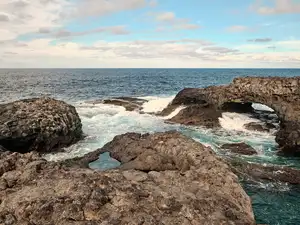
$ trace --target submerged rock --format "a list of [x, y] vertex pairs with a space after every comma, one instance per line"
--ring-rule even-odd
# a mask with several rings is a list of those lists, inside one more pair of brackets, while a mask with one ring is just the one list
[[229, 150], [231, 152], [236, 154], [245, 155], [253, 155], [257, 154], [257, 151], [255, 149], [248, 145], [244, 143], [234, 143], [230, 144], [225, 144], [221, 146], [221, 149]]
[[[212, 86], [205, 88], [186, 88], [179, 92], [168, 108], [176, 108], [177, 106], [184, 105], [188, 107], [181, 113], [181, 119], [172, 118], [171, 121], [183, 123], [186, 121], [190, 121], [189, 125], [198, 125], [197, 120], [194, 121], [189, 119], [192, 117], [196, 118], [202, 116], [205, 111], [198, 110], [194, 110], [192, 116], [189, 109], [189, 108], [205, 104], [209, 105], [205, 108], [209, 108], [217, 113], [224, 111], [237, 111], [241, 108], [249, 108], [250, 103], [260, 103], [272, 108], [279, 118], [280, 124], [279, 132], [276, 133], [276, 140], [282, 152], [286, 154], [300, 154], [300, 77], [285, 78], [275, 77], [245, 77], [243, 78], [235, 78], [231, 84], [222, 86]], [[210, 124], [218, 124], [214, 115], [211, 119], [215, 122]], [[214, 114], [210, 111], [204, 116], [208, 117]], [[240, 103], [240, 108], [238, 107]]]
[[176, 132], [168, 132], [143, 135], [131, 133], [115, 137], [113, 141], [104, 146], [99, 152], [110, 152], [112, 156], [122, 162], [121, 169], [102, 172], [81, 168], [67, 167], [60, 163], [54, 163], [46, 162], [37, 155], [33, 153], [23, 155], [17, 153], [0, 155], [0, 166], [6, 165], [5, 170], [1, 169], [0, 210], [0, 224], [122, 224], [159, 224], [172, 225], [177, 224], [188, 225], [205, 224], [209, 225], [219, 224], [254, 225], [255, 223], [250, 200], [238, 182], [237, 177], [231, 171], [227, 164], [217, 157], [212, 150]]
[[266, 125], [264, 126], [263, 124], [255, 122], [250, 122], [252, 123], [245, 124], [244, 127], [248, 130], [263, 132], [269, 132], [270, 130]]
[[90, 101], [87, 103], [97, 104], [101, 103], [104, 104], [120, 106], [124, 107], [127, 111], [141, 111], [142, 109], [142, 105], [148, 100], [131, 97], [119, 97], [115, 98], [102, 100]]
[[10, 151], [20, 152], [23, 153], [32, 151], [45, 152], [50, 152], [74, 143], [82, 137], [82, 126], [81, 121], [74, 107], [65, 103], [65, 102], [49, 98], [33, 98], [0, 105], [0, 145]]
[[232, 171], [236, 174], [241, 178], [247, 181], [254, 182], [276, 182], [287, 183], [295, 185], [300, 185], [300, 170], [292, 168], [286, 166], [266, 165], [259, 164], [255, 163], [250, 163], [238, 158], [229, 158], [225, 160], [227, 160], [232, 167]]

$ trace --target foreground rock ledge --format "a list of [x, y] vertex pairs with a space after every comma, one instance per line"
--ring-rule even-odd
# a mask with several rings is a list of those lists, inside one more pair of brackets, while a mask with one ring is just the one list
[[[103, 172], [98, 172], [88, 169], [69, 167], [64, 166], [65, 163], [50, 163], [43, 160], [37, 155], [33, 153], [22, 155], [18, 153], [9, 154], [4, 152], [1, 156], [0, 204], [0, 224], [96, 224], [136, 225], [140, 224], [183, 225], [196, 225], [203, 224], [208, 225], [223, 224], [250, 225], [255, 224], [250, 200], [238, 182], [237, 178], [223, 162], [208, 148], [176, 132], [168, 132], [150, 135], [128, 134], [118, 136], [104, 147], [102, 151], [110, 150], [111, 154], [122, 162], [122, 169]], [[76, 163], [76, 159], [71, 162]]]
[[81, 121], [74, 107], [63, 102], [50, 98], [33, 98], [0, 105], [0, 145], [10, 151], [14, 151], [23, 153], [32, 151], [45, 152], [49, 152], [69, 145], [79, 140], [82, 136], [82, 126]]
[[218, 119], [222, 112], [228, 111], [237, 112], [252, 112], [251, 103], [261, 103], [273, 109], [277, 115], [280, 121], [280, 128], [276, 135], [276, 139], [282, 152], [286, 154], [300, 154], [300, 77], [287, 78], [273, 77], [246, 77], [244, 78], [235, 78], [231, 84], [222, 86], [212, 86], [205, 88], [187, 88], [178, 93], [170, 105], [162, 113], [170, 111], [181, 105], [186, 105], [187, 107], [170, 120], [173, 122], [191, 125], [199, 125], [209, 127], [214, 127], [219, 125]]

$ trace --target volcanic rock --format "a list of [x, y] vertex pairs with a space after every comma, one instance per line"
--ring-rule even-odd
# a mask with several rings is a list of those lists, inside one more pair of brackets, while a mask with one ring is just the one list
[[[212, 86], [205, 88], [187, 88], [180, 91], [172, 102], [168, 107], [175, 108], [178, 106], [183, 105], [187, 106], [186, 110], [182, 110], [180, 121], [175, 117], [171, 119], [171, 121], [183, 123], [188, 122], [192, 126], [191, 114], [188, 108], [198, 105], [208, 104], [207, 108], [213, 109], [217, 113], [224, 111], [237, 111], [237, 105], [241, 103], [241, 108], [249, 108], [250, 103], [260, 103], [272, 108], [279, 118], [280, 124], [279, 132], [276, 133], [276, 140], [282, 152], [286, 154], [300, 154], [300, 77], [283, 78], [279, 77], [244, 77], [244, 78], [235, 78], [232, 83], [228, 85], [218, 86]], [[194, 110], [192, 117], [196, 118], [202, 116], [205, 111], [201, 112], [201, 110]], [[211, 113], [213, 115], [211, 119], [215, 122], [210, 124], [219, 124], [214, 115], [209, 111], [208, 115], [204, 115], [208, 118]], [[196, 119], [194, 125], [198, 125], [198, 121]]]
[[0, 155], [1, 174], [0, 185], [0, 224], [93, 224], [129, 224], [136, 225], [140, 224], [189, 225], [205, 224], [210, 225], [218, 224], [255, 225], [250, 199], [240, 185], [236, 176], [231, 171], [229, 166], [216, 156], [212, 150], [176, 132], [168, 132], [143, 135], [131, 133], [115, 137], [113, 141], [104, 146], [101, 151], [109, 151], [113, 157], [122, 162], [121, 169], [99, 172], [83, 168], [65, 167], [64, 162], [58, 163], [46, 162], [35, 153], [21, 154], [17, 153]]
[[65, 103], [65, 102], [49, 98], [33, 98], [0, 105], [0, 145], [10, 151], [20, 152], [23, 153], [32, 151], [45, 152], [51, 152], [72, 144], [79, 140], [82, 136], [82, 126], [81, 121], [74, 107]]
[[245, 155], [253, 155], [257, 154], [257, 151], [255, 149], [248, 145], [244, 143], [234, 143], [230, 144], [225, 144], [221, 146], [221, 149], [229, 150], [231, 152], [236, 154]]

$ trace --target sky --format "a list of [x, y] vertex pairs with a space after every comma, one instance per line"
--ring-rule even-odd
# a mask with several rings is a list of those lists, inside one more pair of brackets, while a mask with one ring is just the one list
[[0, 68], [300, 68], [300, 0], [168, 0], [0, 0]]

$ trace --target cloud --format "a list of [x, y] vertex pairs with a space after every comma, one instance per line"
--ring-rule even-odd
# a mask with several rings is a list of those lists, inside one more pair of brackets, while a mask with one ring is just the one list
[[225, 54], [230, 53], [235, 53], [239, 51], [240, 50], [235, 49], [231, 49], [224, 47], [213, 46], [211, 47], [206, 47], [201, 49], [204, 51], [209, 51], [215, 53]]
[[69, 0], [61, 0], [59, 1], [53, 0], [1, 0], [0, 7], [0, 24], [1, 22], [0, 40], [11, 40], [15, 39], [21, 35], [35, 32], [46, 27], [47, 28], [52, 29], [62, 27], [61, 15], [70, 5]]
[[133, 10], [141, 8], [148, 6], [154, 6], [156, 3], [156, 1], [150, 0], [108, 0], [110, 1], [104, 0], [80, 0], [74, 11], [75, 16], [83, 17], [92, 16], [101, 16], [122, 11]]
[[162, 12], [158, 13], [150, 13], [149, 15], [153, 17], [158, 24], [159, 25], [157, 29], [155, 29], [159, 32], [169, 31], [170, 29], [173, 30], [195, 30], [200, 28], [202, 27], [197, 24], [193, 23], [191, 23], [189, 19], [183, 18], [178, 18], [174, 12]]
[[274, 5], [270, 7], [262, 4], [262, 1], [256, 1], [254, 5], [251, 8], [257, 12], [258, 13], [264, 15], [283, 14], [295, 14], [300, 13], [300, 2], [298, 2], [298, 3], [292, 0], [272, 0], [273, 4]]
[[225, 29], [229, 32], [243, 32], [248, 30], [248, 27], [240, 25], [236, 25], [232, 26]]
[[[198, 39], [185, 39], [158, 41], [148, 40], [126, 41], [122, 42], [104, 41], [99, 41], [89, 45], [84, 45], [69, 41], [63, 42], [53, 45], [53, 39], [39, 39], [23, 42], [24, 46], [18, 46], [12, 41], [2, 42], [0, 52], [1, 67], [75, 67], [102, 67], [100, 68], [109, 67], [180, 67], [246, 67], [300, 67], [300, 52], [289, 50], [282, 52], [271, 51], [267, 52], [259, 52], [257, 47], [250, 52], [245, 52], [242, 47], [236, 48], [228, 48], [224, 46], [217, 46], [212, 44], [208, 46], [209, 41]], [[278, 47], [299, 45], [300, 40], [289, 40], [287, 41], [275, 42]], [[261, 48], [269, 47], [258, 45]]]
[[263, 41], [263, 43], [267, 42], [271, 42], [273, 40], [270, 38], [258, 38], [256, 39], [249, 39], [248, 42], [257, 42], [262, 43]]
[[[81, 31], [77, 32], [65, 30], [60, 30], [52, 33], [52, 37], [53, 36], [57, 38], [69, 38], [74, 37], [83, 36], [91, 34], [102, 33], [107, 33], [115, 35], [126, 35], [130, 33], [126, 28], [125, 26], [112, 26], [110, 27], [101, 27], [94, 29], [85, 31]], [[47, 30], [41, 30], [47, 33], [49, 31]]]
[[8, 14], [4, 13], [1, 13], [0, 11], [0, 22], [6, 22], [10, 21], [10, 18]]

